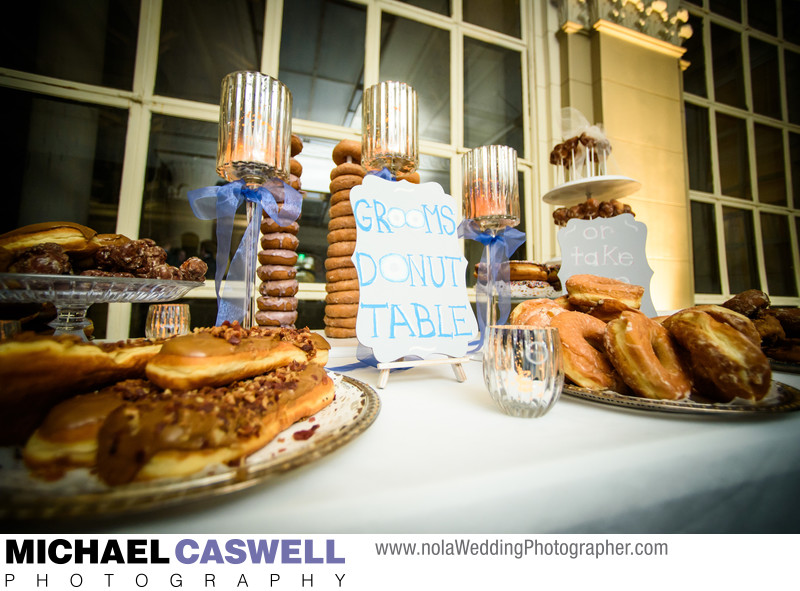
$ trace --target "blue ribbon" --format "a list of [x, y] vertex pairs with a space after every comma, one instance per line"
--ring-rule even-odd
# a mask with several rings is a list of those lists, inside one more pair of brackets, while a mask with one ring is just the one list
[[[503, 283], [508, 285], [510, 281], [508, 259], [525, 242], [526, 237], [524, 233], [514, 228], [504, 228], [493, 234], [487, 231], [482, 232], [475, 221], [465, 219], [458, 226], [458, 237], [474, 240], [484, 245], [476, 287], [476, 305], [480, 335], [479, 339], [469, 344], [474, 345], [473, 352], [479, 350], [482, 345], [485, 334], [486, 319], [486, 304], [490, 296], [489, 285]], [[502, 324], [507, 321], [510, 311], [510, 289], [498, 289], [498, 310], [497, 323]], [[491, 262], [487, 268], [487, 257]], [[485, 269], [485, 276], [480, 272]]]
[[379, 171], [371, 170], [366, 173], [369, 175], [373, 175], [388, 181], [397, 181], [396, 177], [392, 173], [388, 168], [384, 167]]
[[[245, 294], [245, 298], [237, 303], [228, 286], [232, 282], [245, 281], [244, 273], [246, 257], [251, 257], [251, 268], [255, 269], [256, 247], [248, 249], [245, 245], [253, 245], [258, 240], [262, 211], [281, 226], [289, 225], [300, 216], [302, 204], [302, 194], [278, 179], [271, 179], [264, 184], [252, 190], [241, 179], [224, 185], [205, 187], [188, 192], [189, 203], [195, 215], [202, 220], [217, 219], [217, 243], [215, 284], [218, 306], [216, 325], [220, 325], [226, 320], [243, 322], [248, 311], [249, 293]], [[253, 202], [256, 206], [252, 221], [248, 226], [234, 256], [227, 274], [228, 283], [220, 296], [221, 283], [228, 265], [235, 214], [244, 201]], [[279, 201], [283, 201], [283, 207], [278, 206]]]

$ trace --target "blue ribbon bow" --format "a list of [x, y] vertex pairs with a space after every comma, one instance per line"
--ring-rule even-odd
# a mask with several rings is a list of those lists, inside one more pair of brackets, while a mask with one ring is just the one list
[[[217, 219], [217, 243], [215, 285], [218, 305], [217, 326], [226, 320], [243, 322], [248, 311], [249, 293], [245, 293], [245, 298], [237, 303], [228, 286], [231, 282], [246, 281], [244, 274], [246, 257], [251, 257], [251, 269], [255, 269], [256, 248], [262, 215], [262, 210], [281, 226], [288, 225], [300, 216], [302, 204], [302, 194], [278, 179], [271, 179], [264, 184], [252, 190], [241, 179], [219, 186], [205, 187], [188, 192], [189, 203], [195, 215], [201, 219]], [[221, 283], [228, 265], [235, 213], [244, 201], [255, 203], [255, 211], [230, 265], [227, 275], [227, 283], [221, 298], [220, 293]], [[283, 207], [278, 207], [278, 201], [283, 201]]]

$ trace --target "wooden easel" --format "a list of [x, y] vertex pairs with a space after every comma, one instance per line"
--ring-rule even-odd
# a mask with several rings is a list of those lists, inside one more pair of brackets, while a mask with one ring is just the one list
[[390, 362], [378, 363], [377, 367], [380, 371], [378, 384], [378, 388], [383, 389], [387, 384], [391, 368], [406, 368], [435, 365], [444, 365], [448, 364], [452, 365], [455, 376], [458, 382], [463, 382], [467, 379], [461, 363], [470, 361], [470, 357], [460, 357], [454, 358], [450, 358], [423, 360], [401, 360]]

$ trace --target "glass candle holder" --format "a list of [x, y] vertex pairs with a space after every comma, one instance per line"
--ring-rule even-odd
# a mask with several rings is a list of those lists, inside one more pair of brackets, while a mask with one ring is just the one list
[[176, 304], [154, 304], [149, 306], [146, 322], [145, 333], [146, 337], [152, 339], [161, 339], [188, 333], [190, 332], [190, 310], [188, 304]]
[[228, 181], [243, 180], [249, 185], [259, 185], [271, 178], [289, 179], [291, 138], [292, 95], [288, 88], [278, 80], [259, 72], [239, 71], [226, 75], [221, 85], [220, 113], [217, 158], [217, 173]]
[[418, 108], [417, 95], [413, 88], [402, 82], [388, 81], [369, 87], [364, 91], [362, 114], [362, 165], [368, 170], [389, 169], [395, 177], [398, 173], [409, 173], [415, 171], [419, 163], [418, 146]]
[[464, 219], [474, 220], [482, 230], [495, 229], [518, 225], [520, 219], [519, 190], [518, 184], [517, 153], [513, 148], [506, 146], [492, 145], [475, 148], [462, 156], [463, 206]]

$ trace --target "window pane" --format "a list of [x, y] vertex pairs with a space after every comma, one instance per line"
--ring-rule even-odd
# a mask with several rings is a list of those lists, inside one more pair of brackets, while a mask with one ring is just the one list
[[[751, 27], [772, 35], [777, 37], [777, 9], [775, 0], [748, 0], [747, 5], [748, 23]], [[790, 0], [784, 0], [784, 4], [790, 2]]]
[[783, 0], [781, 9], [782, 13], [783, 32], [783, 36], [785, 40], [795, 44], [800, 44], [800, 29], [797, 25], [800, 20], [800, 1], [796, 0]]
[[708, 109], [685, 102], [688, 165], [689, 169], [690, 188], [697, 191], [713, 192], [713, 183], [711, 167], [709, 126]]
[[226, 74], [240, 70], [259, 71], [260, 67], [264, 17], [264, 2], [259, 0], [230, 0], [222, 5], [215, 0], [164, 0], [163, 4], [159, 45], [159, 56], [155, 87], [155, 94], [215, 104], [219, 104], [221, 81]]
[[[450, 159], [426, 155], [420, 155], [420, 164], [418, 171], [420, 174], [420, 180], [422, 183], [429, 182], [434, 182], [438, 183], [446, 194], [453, 195], [450, 191]], [[457, 194], [452, 196], [457, 198]]]
[[407, 4], [419, 7], [449, 16], [451, 13], [450, 0], [400, 0]]
[[330, 0], [295, 0], [284, 3], [280, 58], [279, 78], [293, 92], [293, 117], [348, 127], [360, 127], [361, 96], [363, 88], [364, 45], [366, 26], [366, 9], [362, 6]]
[[746, 199], [752, 199], [750, 180], [746, 125], [745, 120], [718, 113], [716, 116], [721, 190], [724, 195]]
[[778, 119], [782, 119], [778, 62], [778, 50], [776, 46], [750, 37], [750, 56], [753, 104], [753, 110], [757, 113]]
[[800, 94], [800, 53], [785, 50], [784, 53], [787, 95], [788, 117], [790, 123], [800, 124], [800, 102], [797, 98]]
[[741, 35], [737, 32], [712, 23], [711, 29], [712, 35], [712, 62], [716, 101], [724, 103], [741, 108], [746, 108], [744, 90], [742, 53], [741, 49], [742, 39]]
[[496, 144], [510, 146], [517, 150], [519, 156], [524, 158], [521, 64], [521, 54], [517, 52], [464, 37], [464, 92], [465, 146], [469, 148]]
[[394, 80], [405, 82], [414, 88], [417, 93], [419, 108], [419, 135], [421, 139], [450, 143], [450, 44], [448, 31], [385, 13], [382, 21], [380, 77], [381, 81]]
[[707, 96], [705, 74], [705, 59], [703, 45], [703, 18], [690, 14], [689, 23], [692, 28], [693, 32], [692, 36], [683, 43], [687, 51], [683, 57], [691, 64], [683, 73], [684, 91], [705, 97]]
[[516, 37], [520, 38], [520, 0], [463, 0], [463, 13], [465, 21], [474, 24]]
[[126, 110], [76, 103], [8, 89], [0, 88], [0, 102], [5, 106], [0, 112], [0, 124], [4, 130], [3, 161], [14, 165], [14, 174], [7, 175], [0, 233], [28, 224], [49, 221], [67, 221], [80, 223], [103, 233], [115, 232], [128, 114]]
[[741, 4], [740, 0], [710, 0], [709, 4], [711, 11], [736, 21], [741, 21]]
[[748, 210], [723, 207], [723, 217], [729, 288], [730, 293], [737, 293], [750, 289], [760, 289], [757, 270], [754, 227], [752, 213]]
[[721, 286], [718, 256], [716, 224], [713, 204], [692, 201], [691, 206], [692, 239], [694, 270], [695, 293], [721, 293]]
[[760, 214], [763, 245], [763, 251], [767, 277], [768, 291], [772, 296], [797, 296], [797, 290], [793, 258], [790, 254], [793, 252], [789, 227], [789, 217], [782, 215], [762, 213]]
[[796, 208], [800, 208], [800, 134], [794, 133], [789, 133], [791, 177], [792, 181], [793, 205]]
[[4, 32], [0, 39], [0, 66], [85, 83], [131, 90], [132, 85], [139, 16], [139, 0], [98, 0], [79, 2], [65, 2], [53, 0], [32, 2], [6, 2], [3, 7]]
[[787, 205], [783, 143], [781, 129], [755, 123], [756, 161], [759, 202], [775, 205]]

